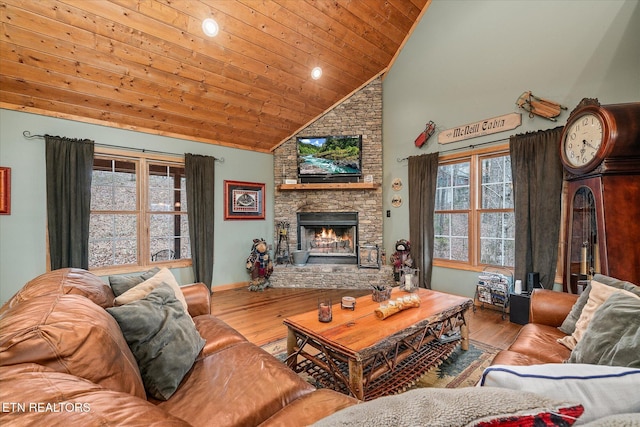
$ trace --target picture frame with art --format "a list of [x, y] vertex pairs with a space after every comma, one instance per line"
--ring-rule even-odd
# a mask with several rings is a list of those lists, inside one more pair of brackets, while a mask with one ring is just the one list
[[224, 180], [224, 194], [223, 196], [225, 205], [224, 214], [224, 220], [265, 220], [265, 183], [260, 183]]

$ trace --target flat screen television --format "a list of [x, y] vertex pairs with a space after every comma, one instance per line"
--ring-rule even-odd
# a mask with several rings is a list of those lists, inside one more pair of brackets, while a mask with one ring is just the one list
[[348, 135], [341, 136], [297, 137], [297, 150], [298, 176], [301, 183], [326, 182], [357, 182], [362, 173], [362, 158], [361, 154], [362, 144], [362, 135]]

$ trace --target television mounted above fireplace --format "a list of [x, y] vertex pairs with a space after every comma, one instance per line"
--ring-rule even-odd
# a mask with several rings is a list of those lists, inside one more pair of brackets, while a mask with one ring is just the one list
[[329, 136], [297, 137], [297, 153], [298, 177], [301, 183], [336, 182], [357, 182], [362, 174], [362, 135], [351, 135], [341, 136], [331, 135]]

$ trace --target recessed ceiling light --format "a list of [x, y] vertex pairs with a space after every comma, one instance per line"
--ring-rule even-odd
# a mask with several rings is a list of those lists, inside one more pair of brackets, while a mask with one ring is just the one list
[[311, 76], [314, 80], [318, 80], [322, 75], [322, 69], [319, 67], [314, 67], [311, 72]]
[[210, 18], [203, 19], [202, 26], [203, 31], [207, 36], [211, 37], [215, 37], [218, 33], [219, 29], [219, 25], [218, 24], [214, 19]]

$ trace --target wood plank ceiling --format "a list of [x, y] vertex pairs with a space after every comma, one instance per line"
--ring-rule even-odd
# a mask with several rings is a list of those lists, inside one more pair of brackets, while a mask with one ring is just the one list
[[[0, 76], [0, 107], [142, 131], [262, 152], [268, 152], [341, 100], [387, 70], [431, 0], [1, 0], [0, 8], [2, 30]], [[214, 39], [204, 35], [201, 21], [212, 17], [219, 23], [220, 31]], [[315, 66], [321, 66], [324, 72], [319, 80], [312, 80], [310, 73]]]

